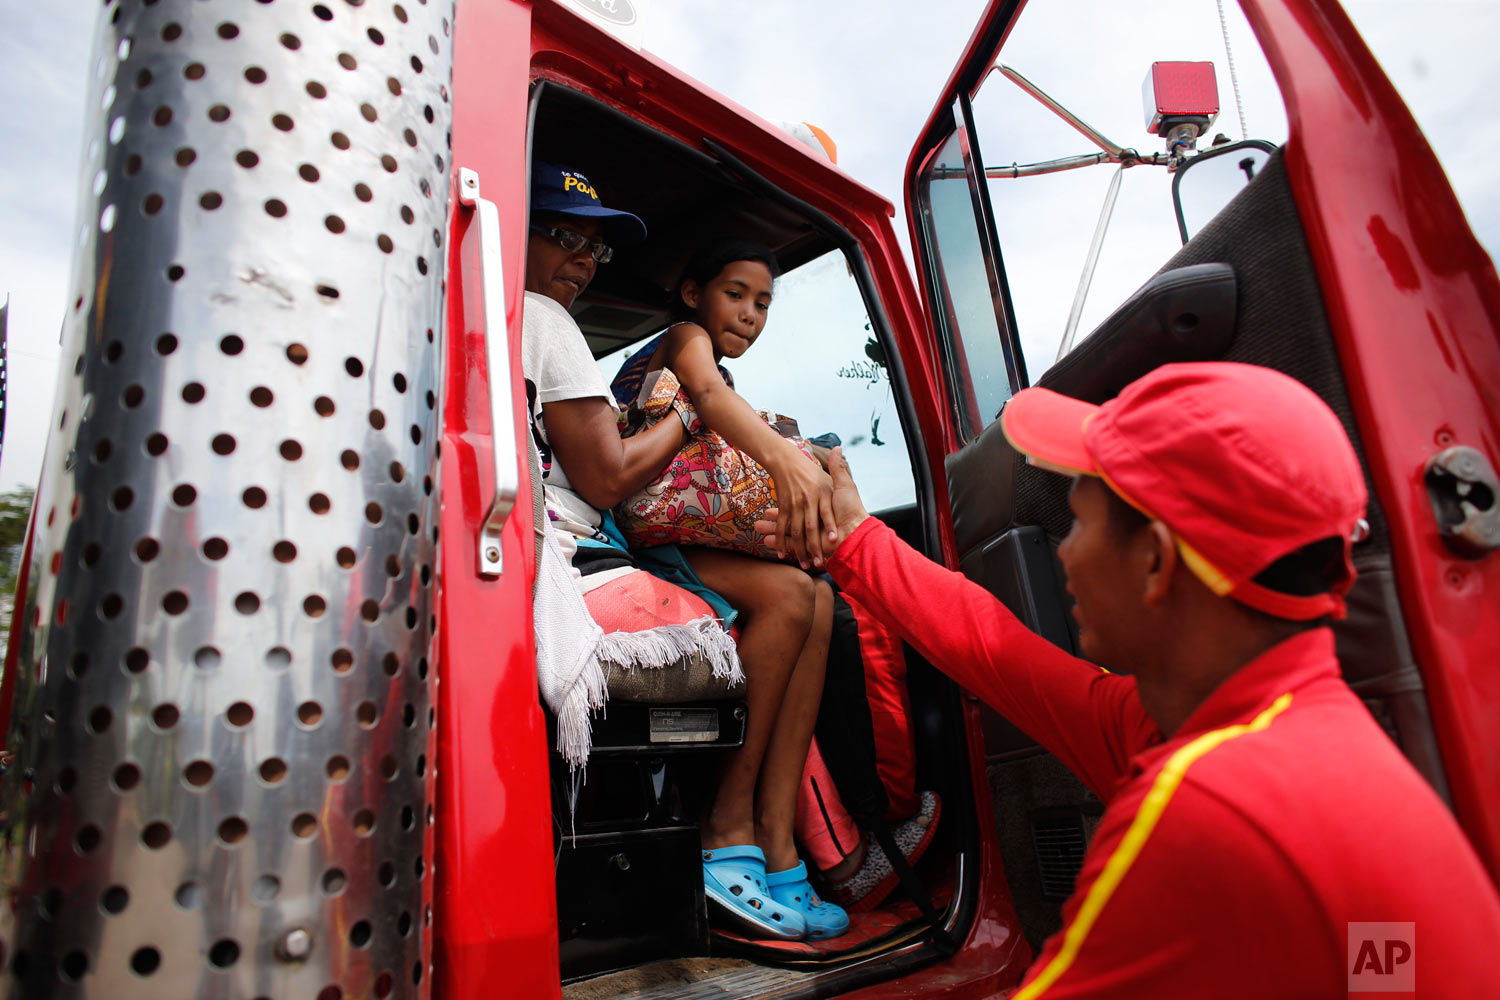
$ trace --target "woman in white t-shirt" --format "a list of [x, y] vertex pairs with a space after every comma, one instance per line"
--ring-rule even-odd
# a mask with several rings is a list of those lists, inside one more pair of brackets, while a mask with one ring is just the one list
[[[693, 565], [708, 588], [733, 589], [740, 616], [739, 655], [747, 676], [748, 720], [743, 746], [729, 757], [712, 806], [701, 824], [706, 895], [722, 914], [753, 934], [790, 939], [834, 937], [848, 928], [847, 913], [819, 899], [809, 884], [792, 836], [797, 792], [821, 698], [832, 619], [832, 589], [794, 566], [728, 553], [715, 553], [710, 565]], [[602, 510], [611, 508], [655, 478], [687, 441], [682, 422], [667, 420], [624, 440], [619, 435], [615, 400], [568, 308], [614, 252], [609, 244], [640, 242], [646, 227], [633, 215], [603, 207], [592, 185], [578, 172], [539, 162], [534, 165], [523, 318], [523, 370], [535, 389], [531, 412], [544, 459], [544, 492], [548, 515], [568, 549], [576, 551], [576, 539], [596, 534]]]

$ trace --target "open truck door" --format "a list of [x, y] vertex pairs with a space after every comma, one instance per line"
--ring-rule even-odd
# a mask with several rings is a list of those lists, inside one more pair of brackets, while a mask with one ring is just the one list
[[[1348, 619], [1334, 625], [1345, 678], [1404, 753], [1450, 805], [1492, 875], [1500, 874], [1500, 823], [1492, 798], [1500, 779], [1494, 734], [1500, 730], [1493, 666], [1500, 654], [1500, 619], [1485, 607], [1500, 575], [1494, 468], [1500, 357], [1496, 320], [1500, 294], [1493, 265], [1474, 239], [1432, 151], [1342, 11], [1334, 3], [1245, 1], [1243, 7], [1285, 100], [1286, 142], [1225, 145], [1232, 167], [1216, 212], [1195, 206], [1192, 237], [1150, 259], [1136, 291], [1090, 302], [1098, 324], [1077, 327], [1125, 173], [1175, 172], [1183, 188], [1213, 172], [1207, 129], [1217, 98], [1161, 125], [1152, 150], [1120, 146], [1085, 122], [1106, 96], [1065, 77], [1071, 108], [1005, 62], [1029, 19], [1043, 19], [1043, 6], [996, 1], [990, 5], [911, 154], [905, 194], [914, 250], [951, 428], [944, 468], [956, 567], [1004, 601], [1031, 628], [1072, 653], [1078, 648], [1055, 549], [1070, 525], [1066, 479], [1031, 467], [1008, 445], [996, 417], [1012, 393], [1032, 383], [1098, 404], [1161, 363], [1219, 358], [1281, 369], [1314, 389], [1336, 411], [1361, 455], [1371, 495], [1368, 534], [1354, 549], [1359, 576]], [[1007, 882], [1029, 938], [1051, 933], [1100, 805], [1075, 778], [1009, 723], [985, 708], [985, 756]], [[1070, 208], [1043, 181], [1072, 170], [1094, 170], [1105, 201], [1096, 228], [1073, 227], [1079, 252], [1051, 296], [1015, 283], [1016, 264], [1050, 253]], [[1054, 119], [1065, 142], [1029, 160], [1016, 158], [1016, 130], [983, 128], [975, 106], [983, 100], [992, 121], [1007, 122], [1015, 104]], [[1093, 59], [1068, 45], [1075, 35], [1053, 30], [1050, 66], [1085, 66]], [[1046, 224], [1000, 235], [1028, 200]], [[1159, 189], [1155, 209], [1171, 229], [1173, 207]], [[1125, 236], [1115, 244], [1138, 256], [1142, 245]]]

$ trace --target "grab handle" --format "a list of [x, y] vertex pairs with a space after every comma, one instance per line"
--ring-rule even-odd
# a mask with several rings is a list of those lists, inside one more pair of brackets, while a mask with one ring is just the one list
[[498, 211], [495, 203], [480, 197], [479, 175], [473, 169], [459, 168], [459, 202], [477, 211], [480, 246], [480, 290], [485, 338], [493, 445], [494, 489], [493, 499], [479, 531], [478, 544], [478, 573], [481, 578], [496, 578], [502, 571], [501, 533], [514, 507], [519, 489], [519, 468], [513, 421], [513, 401], [509, 341], [506, 317]]

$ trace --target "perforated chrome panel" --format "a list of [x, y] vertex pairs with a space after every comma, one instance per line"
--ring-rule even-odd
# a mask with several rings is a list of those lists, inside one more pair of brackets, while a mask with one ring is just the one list
[[435, 540], [438, 534], [438, 357], [449, 180], [451, 0], [110, 0], [102, 5], [74, 282], [63, 338], [63, 368], [40, 490], [6, 744], [17, 756], [4, 777], [0, 954], [7, 997], [261, 997], [294, 1000], [427, 995], [430, 985]]

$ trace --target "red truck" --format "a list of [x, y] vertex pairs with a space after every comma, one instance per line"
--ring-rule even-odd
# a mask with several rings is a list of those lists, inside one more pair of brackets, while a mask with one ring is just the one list
[[[1063, 649], [1075, 648], [1055, 548], [1068, 523], [1062, 487], [1017, 459], [994, 418], [1007, 397], [1032, 382], [1097, 402], [1162, 362], [1212, 357], [1266, 364], [1303, 380], [1333, 406], [1358, 446], [1371, 488], [1370, 534], [1355, 550], [1361, 578], [1337, 637], [1348, 683], [1452, 808], [1492, 877], [1500, 875], [1500, 634], [1496, 442], [1500, 440], [1500, 285], [1422, 134], [1344, 14], [1332, 0], [1242, 0], [1288, 114], [1285, 143], [1208, 145], [1209, 107], [1168, 101], [1172, 71], [1156, 73], [1157, 150], [1118, 147], [1061, 105], [1053, 110], [1094, 145], [1089, 154], [1001, 166], [974, 117], [979, 89], [1020, 84], [1023, 103], [1047, 95], [1001, 60], [1014, 29], [1046, 3], [990, 2], [910, 153], [904, 194], [916, 275], [903, 257], [886, 201], [786, 134], [548, 0], [262, 0], [233, 7], [180, 0], [104, 0], [101, 10], [75, 269], [52, 429], [26, 547], [0, 702], [7, 723], [0, 959], [6, 996], [211, 997], [992, 997], [1014, 986], [1058, 915], [1101, 807], [1052, 757], [915, 656], [908, 661], [910, 724], [919, 782], [943, 796], [941, 830], [917, 870], [922, 891], [897, 895], [842, 939], [790, 949], [711, 935], [704, 910], [695, 821], [717, 758], [744, 720], [733, 696], [616, 698], [597, 726], [585, 776], [557, 759], [538, 697], [530, 602], [536, 556], [520, 341], [529, 163], [567, 161], [650, 226], [648, 242], [604, 268], [574, 313], [601, 359], [662, 329], [666, 294], [689, 251], [704, 235], [731, 230], [767, 242], [784, 265], [776, 318], [802, 345], [766, 392], [803, 423], [880, 400], [839, 429], [878, 515], [931, 557], [967, 574]], [[1183, 192], [1216, 173], [1229, 194], [1183, 224], [1183, 245], [1044, 373], [1028, 376], [1012, 280], [1048, 237], [1002, 238], [992, 187], [1086, 165], [1170, 171]], [[689, 719], [690, 740], [662, 736], [662, 718]]]

